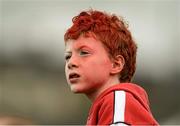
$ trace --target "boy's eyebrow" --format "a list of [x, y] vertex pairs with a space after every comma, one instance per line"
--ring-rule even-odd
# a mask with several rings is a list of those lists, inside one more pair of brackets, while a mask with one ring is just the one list
[[72, 53], [72, 51], [67, 51], [69, 50], [65, 51], [65, 53]]
[[84, 48], [93, 49], [91, 47], [84, 45], [83, 45], [78, 48], [80, 49]]
[[[77, 50], [79, 50], [83, 48], [87, 48], [91, 50], [92, 50], [92, 48], [88, 46], [84, 45], [80, 45], [82, 46], [77, 47]], [[71, 53], [73, 52], [69, 50], [65, 50], [65, 53]]]

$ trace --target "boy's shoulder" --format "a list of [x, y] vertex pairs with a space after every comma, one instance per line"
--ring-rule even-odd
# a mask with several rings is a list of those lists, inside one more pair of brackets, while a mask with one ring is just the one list
[[[134, 84], [128, 83], [122, 83], [113, 86], [107, 89], [103, 92], [102, 92], [98, 98], [94, 101], [91, 109], [93, 110], [95, 109], [99, 111], [100, 115], [105, 112], [113, 114], [113, 113], [116, 108], [114, 107], [118, 106], [122, 108], [127, 104], [133, 105], [135, 106], [130, 106], [132, 108], [136, 108], [136, 105], [141, 104], [146, 108], [149, 109], [148, 107], [149, 101], [148, 103], [148, 98], [146, 95], [145, 91], [140, 87]], [[129, 105], [127, 106], [129, 107]]]
[[156, 124], [156, 122], [153, 117], [149, 108], [149, 104], [148, 99], [144, 90], [144, 89], [134, 84], [129, 84], [125, 83], [127, 84], [121, 84], [113, 86], [106, 90], [95, 100], [91, 109], [92, 115], [99, 119], [99, 123], [102, 124], [113, 124], [119, 122], [125, 122], [129, 124]]
[[148, 108], [149, 104], [149, 102], [147, 94], [145, 90], [141, 87], [135, 84], [129, 83], [121, 83], [116, 85], [115, 85], [107, 89], [103, 92], [100, 95], [94, 102], [94, 104], [100, 105], [101, 107], [103, 106], [110, 107], [114, 107], [116, 103], [117, 100], [119, 104], [123, 102], [137, 102], [141, 104], [146, 108]]
[[[95, 102], [102, 101], [100, 102], [104, 101], [105, 102], [110, 100], [116, 96], [117, 98], [118, 96], [118, 94], [130, 94], [136, 98], [138, 97], [139, 98], [143, 100], [148, 99], [148, 96], [146, 92], [143, 88], [136, 84], [130, 83], [119, 83], [121, 84], [112, 85], [114, 86], [110, 87], [103, 92], [97, 97], [99, 98], [96, 98]], [[117, 93], [117, 97], [116, 95]]]

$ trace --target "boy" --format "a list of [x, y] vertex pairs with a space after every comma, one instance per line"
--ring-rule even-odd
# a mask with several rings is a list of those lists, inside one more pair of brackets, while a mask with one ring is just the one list
[[89, 113], [87, 121], [87, 125], [155, 125], [159, 125], [153, 117], [150, 110], [149, 105], [148, 98], [146, 93], [141, 87], [134, 84], [130, 83], [132, 78], [135, 71], [136, 57], [136, 53], [137, 47], [135, 43], [132, 38], [131, 34], [123, 20], [118, 18], [116, 15], [110, 15], [104, 12], [93, 10], [83, 11], [77, 16], [73, 18], [73, 25], [66, 32], [64, 36], [66, 49], [65, 54], [66, 65], [65, 66], [66, 78], [69, 85], [73, 93], [84, 93], [93, 103]]

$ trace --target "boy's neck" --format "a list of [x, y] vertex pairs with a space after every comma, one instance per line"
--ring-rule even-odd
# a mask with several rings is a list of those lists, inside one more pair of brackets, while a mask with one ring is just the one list
[[92, 102], [104, 91], [109, 88], [113, 86], [114, 85], [116, 85], [120, 83], [120, 82], [117, 76], [115, 76], [111, 78], [107, 81], [107, 83], [101, 85], [103, 86], [99, 86], [101, 87], [96, 90], [91, 91], [93, 92], [87, 93], [86, 94], [86, 95], [91, 101]]

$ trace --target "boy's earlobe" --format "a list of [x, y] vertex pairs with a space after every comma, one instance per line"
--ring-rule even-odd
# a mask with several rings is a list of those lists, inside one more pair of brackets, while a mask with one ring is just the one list
[[122, 55], [118, 55], [113, 59], [112, 63], [113, 61], [111, 72], [111, 74], [116, 74], [121, 72], [124, 66], [125, 62], [124, 57]]

